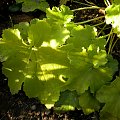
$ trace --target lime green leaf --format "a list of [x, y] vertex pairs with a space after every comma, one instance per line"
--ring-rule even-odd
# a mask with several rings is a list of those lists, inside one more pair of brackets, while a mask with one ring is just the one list
[[[90, 86], [90, 91], [93, 93], [95, 93], [101, 86], [105, 84], [112, 79], [112, 77], [115, 71], [117, 71], [117, 68], [118, 64], [116, 60], [113, 60], [113, 58], [108, 56], [105, 50], [104, 49], [106, 48], [102, 47], [106, 44], [102, 44], [106, 42], [104, 42], [105, 40], [101, 38], [94, 38], [94, 40], [93, 41], [89, 39], [85, 38], [83, 42], [81, 42], [82, 41], [80, 37], [79, 39], [74, 39], [73, 41], [69, 41], [68, 39], [68, 43], [71, 44], [73, 43], [74, 44], [70, 46], [71, 48], [69, 49], [69, 45], [66, 46], [68, 50], [68, 59], [70, 60], [71, 68], [71, 78], [67, 81], [65, 87], [62, 89], [76, 90], [79, 94], [84, 93]], [[83, 48], [76, 45], [84, 45], [87, 49]], [[87, 44], [87, 40], [90, 45], [88, 49], [86, 45]], [[100, 44], [99, 40], [102, 41], [103, 41], [103, 43]], [[87, 39], [86, 43], [82, 43]], [[76, 34], [75, 37], [77, 36], [79, 34]], [[64, 45], [64, 49], [65, 51], [65, 47]], [[76, 41], [79, 40], [79, 42]], [[80, 41], [81, 44], [79, 44]], [[71, 37], [70, 39], [72, 39]]]
[[53, 24], [46, 22], [46, 19], [42, 20], [35, 19], [30, 22], [30, 24], [26, 23], [21, 23], [13, 27], [17, 29], [7, 29], [3, 31], [2, 39], [0, 42], [0, 49], [1, 55], [0, 57], [1, 61], [5, 61], [3, 64], [3, 72], [9, 79], [9, 83], [10, 89], [13, 94], [18, 92], [21, 88], [22, 83], [24, 82], [24, 89], [27, 95], [31, 97], [36, 97], [40, 98], [41, 102], [45, 104], [49, 104], [49, 106], [53, 105], [59, 98], [59, 96], [61, 88], [64, 84], [66, 82], [64, 78], [70, 77], [69, 76], [69, 61], [67, 57], [67, 53], [63, 51], [56, 49], [60, 46], [65, 43], [68, 38], [70, 33], [65, 27], [55, 23]]
[[46, 11], [46, 15], [48, 19], [49, 22], [56, 22], [60, 24], [65, 24], [70, 22], [71, 20], [72, 18], [73, 20], [73, 13], [70, 9], [70, 8], [63, 5], [61, 6], [59, 7], [61, 8], [54, 7], [53, 6], [52, 11], [49, 7]]
[[117, 33], [118, 37], [120, 37], [120, 24], [119, 26], [120, 20], [120, 5], [118, 4], [113, 4], [105, 9], [106, 13], [105, 17], [106, 21], [107, 24], [111, 24], [113, 28], [114, 33]]
[[75, 27], [78, 25], [74, 24], [74, 22], [71, 22], [66, 24], [66, 28], [70, 31]]
[[37, 18], [35, 18], [30, 21], [30, 25], [35, 24], [41, 20]]
[[98, 111], [100, 108], [100, 104], [98, 100], [96, 100], [95, 96], [94, 96], [88, 91], [84, 92], [86, 93], [81, 94], [81, 96], [79, 98], [79, 103], [82, 108], [82, 110], [83, 110], [85, 114], [89, 114], [93, 112]]
[[14, 25], [14, 28], [19, 30], [20, 32], [21, 37], [25, 40], [27, 40], [28, 35], [28, 31], [27, 33], [29, 27], [29, 23], [27, 22], [21, 22], [21, 23]]
[[[51, 39], [49, 38], [54, 38], [55, 40], [54, 36], [58, 34], [57, 32], [51, 31], [51, 26], [47, 23], [44, 21], [39, 21], [29, 26], [28, 33], [28, 37], [30, 41], [30, 43], [29, 44], [25, 44], [21, 36], [20, 35], [20, 31], [17, 29], [7, 29], [3, 31], [3, 36], [2, 34], [3, 39], [1, 40], [0, 45], [1, 59], [6, 60], [3, 64], [3, 72], [9, 79], [9, 83], [10, 89], [12, 93], [17, 93], [17, 91], [21, 89], [21, 86], [24, 81], [24, 89], [27, 95], [31, 97], [39, 97], [42, 103], [47, 104], [51, 104], [53, 105], [59, 98], [60, 90], [63, 85], [64, 85], [65, 81], [63, 77], [67, 78], [68, 72], [69, 61], [67, 57], [67, 54], [61, 51], [51, 47], [50, 45], [46, 46], [40, 43], [47, 41], [46, 40], [50, 41]], [[61, 35], [64, 36], [59, 38], [59, 42], [62, 41], [65, 36]], [[47, 30], [48, 36], [44, 34]], [[64, 32], [64, 30], [65, 29], [60, 27], [62, 33], [62, 29]]]
[[62, 27], [58, 24], [54, 24], [54, 26], [53, 24], [51, 29], [53, 33], [54, 30], [54, 34], [51, 34], [51, 39], [50, 44], [53, 48], [56, 47], [57, 47], [66, 43], [66, 40], [70, 37], [70, 33], [66, 28]]
[[[67, 46], [63, 46], [63, 50], [67, 51], [68, 53], [68, 58], [70, 61], [71, 67], [70, 65], [71, 74], [70, 78], [68, 80], [65, 84], [65, 86], [63, 89], [75, 90], [80, 94], [85, 92], [90, 86], [90, 89], [91, 93], [95, 93], [101, 86], [105, 84], [112, 79], [112, 76], [117, 69], [118, 64], [116, 60], [113, 60], [113, 58], [108, 56], [105, 50], [105, 47], [104, 47], [106, 44], [105, 39], [101, 38], [101, 37], [99, 38], [95, 37], [96, 35], [95, 29], [93, 27], [89, 26], [86, 26], [84, 29], [82, 26], [78, 26], [78, 27], [73, 28], [73, 33], [71, 37], [67, 40]], [[84, 38], [80, 37], [79, 34], [82, 36], [83, 33], [85, 33]], [[89, 34], [90, 33], [92, 34]]]
[[92, 42], [92, 44], [95, 50], [96, 49], [98, 50], [96, 51], [103, 50], [104, 50], [107, 43], [105, 39], [101, 38], [103, 37], [101, 35], [98, 39], [97, 36]]
[[[25, 44], [22, 41], [19, 30], [17, 29], [8, 29], [4, 30], [2, 35], [3, 39], [0, 44], [0, 48], [2, 59], [7, 60], [8, 60], [8, 62], [4, 62], [3, 73], [5, 72], [6, 75], [10, 75], [10, 79], [14, 81], [9, 82], [9, 84], [13, 90], [13, 87], [16, 93], [21, 87], [21, 85], [24, 80], [22, 79], [20, 79], [24, 77], [22, 70], [25, 65], [24, 61], [21, 60], [24, 55], [28, 56], [27, 55], [26, 52], [23, 51], [29, 51], [29, 47], [28, 49]], [[10, 74], [15, 74], [13, 75]], [[17, 79], [16, 77], [17, 74]], [[19, 69], [18, 67], [19, 65]], [[16, 64], [13, 64], [14, 63]]]
[[47, 2], [45, 1], [47, 0], [16, 0], [17, 3], [25, 2], [22, 4], [22, 10], [23, 12], [27, 12], [34, 11], [36, 9], [40, 9], [40, 10], [45, 12], [47, 10], [45, 9], [49, 7], [49, 6]]
[[103, 65], [104, 66], [107, 62], [107, 60], [106, 55], [107, 57], [106, 51], [100, 51], [99, 53], [93, 56], [93, 62], [94, 68], [97, 68]]
[[[104, 117], [108, 117], [109, 119], [109, 120], [113, 120], [113, 118], [116, 120], [116, 118], [120, 119], [120, 111], [119, 113], [120, 109], [120, 103], [119, 98], [120, 100], [120, 93], [119, 95], [120, 91], [120, 78], [118, 77], [109, 85], [104, 86], [97, 92], [97, 96], [96, 96], [98, 100], [102, 103], [106, 103], [105, 104], [102, 110], [101, 109], [101, 114], [100, 114], [103, 119], [103, 115]], [[112, 117], [110, 118], [109, 118], [110, 117], [105, 115], [109, 115]]]
[[[3, 30], [2, 38], [5, 40], [1, 42], [1, 45], [4, 44], [8, 44], [8, 46], [7, 46], [2, 45], [5, 47], [1, 47], [1, 49], [3, 49], [1, 53], [1, 56], [3, 56], [7, 58], [8, 58], [9, 55], [13, 55], [13, 54], [9, 49], [13, 50], [18, 49], [21, 47], [19, 45], [23, 46], [23, 45], [22, 41], [23, 43], [21, 36], [20, 35], [20, 31], [17, 29], [8, 29], [4, 31]], [[8, 38], [9, 36], [9, 40], [7, 40]], [[12, 44], [12, 48], [10, 48], [11, 46]]]
[[89, 47], [90, 43], [91, 45], [93, 40], [94, 42], [95, 37], [97, 34], [97, 33], [95, 28], [91, 26], [88, 26], [88, 25], [84, 27], [79, 25], [79, 26], [73, 28], [71, 32], [71, 37], [68, 41], [69, 43], [73, 43], [74, 46], [78, 48], [82, 48], [82, 47], [86, 48]]
[[[55, 78], [55, 75], [51, 74], [43, 74], [45, 75], [41, 75], [42, 79], [41, 81], [40, 77], [38, 80], [38, 78], [26, 79], [24, 86], [24, 89], [26, 93], [29, 97], [38, 97], [42, 103], [47, 104], [45, 105], [53, 106], [54, 104], [59, 98], [61, 87], [62, 85], [63, 87], [64, 82], [59, 80], [60, 79]], [[45, 80], [46, 79], [48, 80]]]
[[[44, 20], [40, 20], [38, 21], [36, 22], [38, 23], [30, 25], [28, 33], [29, 37], [29, 41], [31, 45], [31, 46], [35, 46], [38, 47], [42, 45], [43, 43], [43, 47], [45, 45], [51, 46], [53, 48], [59, 47], [60, 45], [64, 44], [69, 37], [71, 35], [69, 35], [70, 33], [66, 28], [62, 27], [58, 24], [51, 25]], [[43, 42], [44, 40], [44, 44]]]
[[[50, 40], [51, 30], [51, 26], [45, 21], [41, 20], [35, 24], [32, 24], [29, 28], [28, 34], [29, 38], [29, 43], [30, 41], [31, 46], [36, 46], [37, 47], [42, 46], [40, 45], [44, 42], [42, 41], [46, 41]], [[46, 36], [45, 34], [46, 32]]]

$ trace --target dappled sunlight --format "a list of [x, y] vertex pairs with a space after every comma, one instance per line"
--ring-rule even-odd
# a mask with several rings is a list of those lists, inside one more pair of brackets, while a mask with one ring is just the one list
[[26, 75], [25, 76], [25, 77], [31, 79], [32, 77], [33, 76], [28, 74]]
[[106, 57], [107, 57], [106, 51], [100, 51], [99, 53], [93, 56], [93, 61], [92, 59], [93, 63], [93, 64], [95, 68], [106, 64], [108, 61]]
[[50, 46], [53, 48], [56, 48], [57, 47], [59, 43], [54, 39], [53, 38], [50, 42]]
[[41, 74], [40, 80], [45, 81], [49, 80], [50, 79], [54, 79], [55, 77], [55, 75], [53, 74], [43, 74], [42, 76]]
[[[64, 75], [62, 74], [60, 75], [59, 76], [59, 80], [64, 83], [67, 81], [65, 80], [64, 79]], [[66, 77], [66, 79], [67, 79], [67, 78]]]
[[33, 52], [34, 51], [38, 51], [39, 50], [35, 47], [32, 47]]
[[99, 68], [99, 71], [102, 73], [106, 74], [107, 72], [107, 70], [102, 68]]
[[71, 105], [62, 105], [59, 107], [54, 108], [57, 110], [61, 110], [62, 112], [62, 110], [67, 111], [76, 109], [75, 108], [75, 107]]
[[[33, 11], [37, 14], [41, 14], [40, 18], [32, 19], [33, 17], [28, 15], [24, 18], [30, 19], [29, 22], [24, 23], [20, 23], [5, 30], [3, 30], [2, 37], [0, 40], [0, 59], [2, 63], [1, 66], [2, 70], [1, 72], [3, 81], [0, 81], [4, 83], [4, 75], [8, 78], [5, 84], [8, 82], [11, 94], [15, 99], [20, 96], [24, 97], [25, 95], [25, 100], [29, 105], [30, 113], [28, 109], [27, 111], [29, 115], [39, 117], [43, 115], [42, 111], [42, 107], [45, 107], [44, 116], [49, 115], [52, 120], [51, 111], [55, 119], [56, 115], [57, 116], [62, 119], [64, 116], [59, 116], [53, 113], [56, 111], [70, 110], [74, 110], [81, 116], [85, 118], [83, 113], [88, 114], [93, 113], [92, 115], [97, 119], [98, 117], [94, 113], [99, 112], [101, 116], [100, 109], [103, 113], [106, 110], [102, 103], [105, 103], [105, 107], [109, 103], [110, 105], [119, 99], [118, 94], [119, 96], [120, 80], [118, 79], [116, 84], [114, 79], [118, 73], [115, 72], [118, 70], [118, 62], [111, 57], [109, 57], [109, 52], [106, 52], [109, 48], [110, 45], [113, 49], [115, 47], [117, 40], [113, 46], [106, 43], [111, 43], [115, 41], [109, 41], [113, 38], [116, 38], [113, 33], [119, 32], [118, 35], [120, 34], [120, 26], [116, 24], [120, 21], [115, 22], [115, 18], [120, 18], [117, 13], [114, 17], [113, 15], [113, 20], [110, 20], [109, 13], [112, 10], [108, 10], [108, 14], [99, 17], [94, 14], [88, 15], [83, 17], [86, 21], [77, 22], [78, 17], [74, 13], [74, 9], [72, 10], [68, 7], [64, 5], [58, 7], [54, 7], [50, 6], [46, 11], [44, 15], [39, 11]], [[107, 15], [108, 15], [108, 19], [114, 29], [111, 30], [110, 34], [104, 33], [108, 26], [105, 26], [105, 20]], [[91, 8], [86, 6], [86, 8], [77, 8], [83, 10], [83, 15], [86, 11], [92, 13]], [[94, 11], [98, 16], [99, 11], [98, 10], [103, 8], [96, 7], [99, 9]], [[65, 115], [65, 119], [70, 119], [67, 116], [66, 118], [67, 112], [63, 115]], [[19, 100], [16, 101], [18, 108], [19, 106]], [[77, 110], [81, 110], [82, 114], [79, 114]], [[33, 115], [33, 111], [37, 111], [35, 115]], [[10, 107], [16, 107], [16, 104]], [[20, 102], [24, 103], [21, 98]], [[115, 107], [112, 106], [110, 109], [109, 105], [110, 110]], [[51, 110], [47, 111], [46, 107]], [[116, 8], [116, 12], [120, 11]], [[88, 22], [91, 24], [83, 24]], [[35, 104], [30, 102], [33, 100]], [[39, 113], [38, 108], [41, 108]], [[39, 15], [32, 15], [37, 17]], [[25, 111], [26, 109], [27, 103], [25, 106]], [[71, 0], [70, 4], [73, 4]], [[104, 25], [103, 29], [101, 25]], [[19, 115], [16, 117], [22, 117]], [[10, 114], [9, 112], [6, 117]], [[104, 9], [103, 11], [107, 13]], [[100, 19], [104, 17], [105, 19]], [[54, 109], [49, 108], [53, 107]], [[18, 94], [19, 96], [15, 96]]]
[[89, 113], [95, 112], [95, 109], [89, 108], [87, 108], [83, 111], [87, 114], [91, 114]]
[[17, 82], [17, 83], [21, 81], [18, 79], [16, 79], [15, 82]]
[[12, 30], [11, 28], [11, 32], [16, 38], [21, 39], [20, 31], [18, 29], [14, 29]]
[[41, 72], [37, 74], [40, 74], [40, 79], [39, 77], [40, 80], [45, 81], [52, 79], [58, 79], [62, 82], [65, 82], [62, 77], [63, 77], [63, 75], [59, 73], [59, 71], [65, 69], [69, 67], [61, 65], [54, 63], [50, 63], [52, 64], [45, 64], [41, 65]]
[[41, 65], [42, 72], [43, 71], [49, 71], [51, 70], [64, 69], [69, 67], [65, 66], [59, 64], [53, 63], [48, 64], [50, 63]]
[[41, 46], [42, 47], [48, 47], [49, 45], [49, 43], [44, 41]]
[[91, 45], [88, 47], [88, 51], [93, 51], [93, 45]]
[[10, 68], [3, 68], [11, 72], [14, 71]]
[[53, 74], [44, 74], [40, 76], [40, 80], [43, 81], [45, 81], [53, 79], [58, 79], [62, 82], [65, 83], [66, 82], [63, 78], [64, 75], [60, 74], [62, 75], [57, 76]]
[[45, 105], [48, 109], [52, 109], [50, 108], [54, 107], [54, 103], [52, 104], [45, 104]]

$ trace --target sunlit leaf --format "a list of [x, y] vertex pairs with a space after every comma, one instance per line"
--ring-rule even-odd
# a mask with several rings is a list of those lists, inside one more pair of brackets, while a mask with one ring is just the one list
[[[95, 38], [95, 32], [93, 27], [88, 26], [84, 28], [79, 26], [80, 27], [73, 28], [74, 32], [68, 41], [67, 41], [71, 48], [67, 45], [65, 50], [65, 46], [64, 45], [64, 49], [66, 52], [68, 48], [68, 58], [70, 61], [71, 67], [70, 65], [71, 75], [70, 73], [71, 77], [66, 83], [66, 87], [65, 85], [64, 89], [75, 90], [80, 94], [85, 92], [90, 86], [90, 91], [93, 93], [95, 93], [101, 86], [105, 84], [111, 80], [114, 73], [117, 69], [117, 66], [118, 64], [116, 60], [113, 60], [113, 58], [107, 55], [104, 45], [106, 44], [105, 39], [101, 38]], [[79, 37], [84, 33], [85, 33], [84, 38], [83, 37]], [[114, 63], [114, 68], [113, 66]], [[91, 32], [88, 32], [89, 31]]]
[[64, 5], [61, 5], [60, 8], [54, 7], [53, 6], [52, 11], [49, 7], [46, 11], [47, 15], [46, 15], [48, 19], [49, 22], [53, 22], [53, 21], [61, 24], [65, 24], [70, 22], [73, 18], [73, 13], [70, 9], [69, 7], [65, 7]]
[[116, 33], [117, 33], [118, 37], [120, 37], [120, 24], [119, 26], [120, 20], [120, 4], [118, 4], [118, 2], [120, 3], [120, 1], [115, 1], [114, 1], [112, 5], [107, 7], [106, 10], [105, 8], [106, 13], [105, 17], [106, 21], [107, 24], [111, 24], [113, 28], [113, 32]]

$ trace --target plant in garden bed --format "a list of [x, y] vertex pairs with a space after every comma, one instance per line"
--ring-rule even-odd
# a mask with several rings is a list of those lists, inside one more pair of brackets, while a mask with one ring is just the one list
[[[2, 37], [0, 43], [0, 54], [1, 62], [3, 62], [3, 73], [7, 76], [9, 80], [8, 82], [10, 89], [13, 94], [18, 92], [21, 88], [22, 83], [24, 83], [23, 87], [26, 94], [30, 97], [38, 97], [42, 103], [46, 104], [47, 108], [52, 106], [72, 109], [76, 107], [83, 110], [87, 114], [96, 111], [100, 110], [101, 104], [107, 102], [107, 99], [105, 99], [105, 94], [102, 95], [103, 89], [105, 93], [109, 90], [106, 86], [110, 84], [111, 88], [110, 90], [113, 91], [112, 84], [118, 85], [115, 83], [111, 83], [113, 75], [117, 70], [118, 62], [112, 58], [112, 56], [107, 54], [105, 50], [106, 41], [103, 36], [98, 37], [96, 28], [92, 26], [87, 25], [83, 26], [81, 25], [77, 25], [73, 22], [70, 21], [73, 19], [73, 12], [67, 7], [62, 5], [60, 8], [54, 7], [53, 6], [52, 10], [48, 8], [46, 11], [46, 15], [47, 17], [42, 20], [34, 19], [29, 23], [26, 22], [15, 25], [14, 28], [10, 28], [3, 31]], [[109, 108], [114, 99], [110, 99], [109, 104], [106, 103], [101, 113], [106, 114], [107, 108]], [[117, 113], [114, 117], [119, 117]], [[113, 116], [114, 111], [110, 114]], [[116, 81], [120, 78], [118, 78], [114, 81]], [[116, 92], [116, 88], [113, 93]], [[117, 98], [118, 93], [115, 97]]]
[[[120, 98], [119, 92], [120, 90], [119, 91], [120, 82], [119, 84], [120, 78], [120, 77], [118, 77], [109, 85], [105, 85], [98, 91], [96, 95], [97, 99], [102, 103], [106, 103], [105, 104], [100, 113], [100, 119], [105, 120], [119, 120], [120, 118], [120, 112], [119, 114], [120, 109], [119, 109], [120, 107], [119, 97]], [[119, 39], [120, 35], [120, 28], [119, 24], [120, 20], [119, 10], [120, 6], [120, 1], [118, 0], [113, 0], [111, 6], [109, 3], [109, 6], [105, 9], [106, 13], [105, 18], [106, 24], [111, 24], [112, 26], [112, 28], [110, 34], [108, 38], [109, 44], [109, 49], [108, 53], [111, 53], [114, 47]], [[113, 42], [114, 36], [114, 34], [117, 34], [118, 38]]]

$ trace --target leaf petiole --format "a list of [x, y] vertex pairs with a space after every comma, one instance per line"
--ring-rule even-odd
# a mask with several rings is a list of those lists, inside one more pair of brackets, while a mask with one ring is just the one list
[[92, 19], [86, 21], [80, 22], [75, 23], [76, 25], [85, 24], [89, 22], [90, 22], [100, 19], [104, 18], [106, 16], [102, 16]]
[[79, 8], [72, 10], [73, 12], [82, 10], [91, 9], [100, 9], [100, 7], [96, 6], [90, 6], [92, 7], [87, 7]]

